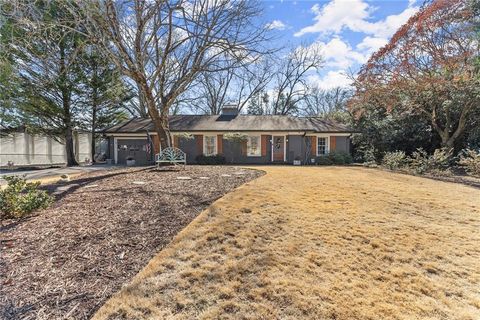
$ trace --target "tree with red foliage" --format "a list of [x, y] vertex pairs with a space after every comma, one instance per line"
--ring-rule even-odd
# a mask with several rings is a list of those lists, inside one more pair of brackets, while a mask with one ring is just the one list
[[366, 106], [381, 107], [390, 112], [394, 110], [417, 115], [428, 120], [432, 128], [439, 136], [443, 147], [453, 148], [463, 133], [469, 117], [479, 105], [480, 97], [480, 79], [475, 68], [475, 60], [479, 53], [479, 43], [475, 33], [475, 25], [478, 19], [469, 0], [436, 0], [425, 6], [397, 31], [388, 44], [373, 55], [360, 71], [356, 81], [356, 93], [349, 106], [358, 114], [365, 111]]

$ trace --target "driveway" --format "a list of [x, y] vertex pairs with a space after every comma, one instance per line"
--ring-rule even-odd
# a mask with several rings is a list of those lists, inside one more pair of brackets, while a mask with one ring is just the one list
[[152, 319], [435, 319], [480, 319], [480, 191], [467, 186], [363, 168], [343, 167], [259, 167], [268, 174], [242, 186], [215, 202], [177, 236], [169, 246], [163, 250], [126, 286], [103, 306], [96, 315], [96, 319], [119, 318]]
[[91, 166], [63, 167], [59, 168], [51, 168], [32, 170], [12, 170], [4, 169], [0, 170], [0, 185], [5, 185], [6, 181], [2, 178], [9, 175], [25, 175], [27, 180], [38, 180], [43, 181], [58, 178], [62, 175], [67, 174], [71, 176], [87, 172], [100, 170], [104, 170], [113, 167], [106, 165], [93, 165]]

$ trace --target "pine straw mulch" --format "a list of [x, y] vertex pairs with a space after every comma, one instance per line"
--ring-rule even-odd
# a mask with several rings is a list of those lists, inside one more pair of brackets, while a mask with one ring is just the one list
[[[62, 318], [87, 319], [115, 292], [134, 275], [183, 228], [193, 220], [201, 211], [215, 200], [238, 186], [263, 174], [259, 171], [229, 167], [215, 167], [187, 166], [186, 170], [157, 170], [153, 168], [127, 168], [87, 173], [65, 184], [51, 185], [47, 187], [56, 197], [56, 201], [50, 208], [26, 219], [2, 221], [0, 227], [0, 318], [13, 319], [51, 319]], [[190, 176], [192, 180], [178, 180], [177, 176]]]

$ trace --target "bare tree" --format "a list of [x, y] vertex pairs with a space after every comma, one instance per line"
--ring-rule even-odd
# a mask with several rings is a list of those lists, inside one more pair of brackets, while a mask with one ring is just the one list
[[271, 108], [270, 113], [284, 115], [294, 113], [298, 110], [298, 103], [305, 97], [307, 88], [306, 77], [310, 71], [314, 71], [321, 67], [323, 60], [318, 46], [314, 45], [310, 46], [300, 46], [289, 52], [285, 58], [278, 58], [280, 62], [275, 73], [274, 84], [274, 93], [272, 96]]
[[93, 39], [98, 42], [122, 72], [136, 83], [142, 98], [153, 121], [162, 146], [171, 146], [171, 138], [168, 121], [168, 115], [176, 100], [200, 74], [218, 72], [256, 60], [265, 51], [264, 46], [266, 29], [253, 20], [261, 11], [256, 2], [245, 0], [232, 1], [224, 0], [178, 0], [174, 1], [164, 0], [147, 1], [137, 0], [115, 1], [111, 0], [99, 1], [83, 1], [78, 0], [77, 4], [82, 8], [82, 13], [88, 17], [86, 27]]
[[263, 90], [269, 83], [271, 75], [271, 65], [267, 59], [263, 59], [261, 63], [254, 63], [236, 68], [228, 68], [222, 72], [202, 74], [195, 88], [198, 93], [197, 99], [192, 99], [191, 104], [195, 110], [198, 110], [205, 114], [219, 114], [223, 106], [230, 103], [234, 105], [238, 108], [239, 112], [243, 110], [251, 98]]
[[317, 86], [309, 88], [303, 101], [303, 108], [302, 112], [306, 115], [311, 116], [316, 116], [328, 119], [330, 118], [339, 112], [345, 112], [348, 99], [352, 96], [352, 90], [344, 87], [337, 87], [330, 89], [323, 89]]

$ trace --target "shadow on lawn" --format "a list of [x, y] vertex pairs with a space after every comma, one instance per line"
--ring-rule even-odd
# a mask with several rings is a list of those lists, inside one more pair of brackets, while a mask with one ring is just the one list
[[58, 201], [62, 199], [66, 196], [74, 192], [80, 188], [87, 186], [95, 182], [99, 182], [106, 179], [117, 176], [150, 170], [150, 168], [143, 168], [138, 170], [132, 171], [121, 171], [117, 170], [108, 173], [95, 176], [75, 179], [69, 182], [63, 182], [42, 186], [39, 188], [47, 191], [55, 197], [55, 201]]
[[[79, 188], [84, 187], [95, 182], [99, 182], [105, 179], [121, 175], [152, 170], [148, 167], [137, 170], [131, 171], [121, 171], [117, 170], [113, 172], [109, 172], [91, 177], [87, 177], [83, 178], [75, 179], [69, 182], [61, 182], [50, 184], [40, 186], [39, 189], [47, 191], [49, 194], [54, 196], [56, 202], [62, 199], [68, 195], [78, 190]], [[0, 233], [5, 232], [16, 227], [21, 224], [31, 219], [38, 214], [34, 213], [25, 217], [14, 219], [9, 219], [2, 222], [2, 225], [0, 225]]]

